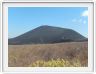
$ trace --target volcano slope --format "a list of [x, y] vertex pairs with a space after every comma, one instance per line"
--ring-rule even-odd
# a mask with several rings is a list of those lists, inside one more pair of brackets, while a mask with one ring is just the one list
[[86, 38], [75, 31], [71, 30], [72, 29], [61, 28], [49, 26], [41, 26], [37, 28], [32, 30], [17, 37], [10, 39], [9, 38], [8, 53], [8, 66], [11, 67], [83, 67], [88, 66], [88, 43], [87, 38]]
[[32, 30], [21, 35], [14, 38], [9, 39], [8, 42], [10, 45], [15, 45], [30, 44], [41, 44], [56, 43], [66, 42], [79, 41], [85, 41], [88, 39], [86, 38], [75, 31], [71, 29], [57, 27], [49, 26], [41, 26], [39, 27], [38, 27]]

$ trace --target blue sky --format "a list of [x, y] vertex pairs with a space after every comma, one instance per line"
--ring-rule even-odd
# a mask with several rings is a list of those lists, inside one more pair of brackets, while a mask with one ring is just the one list
[[42, 25], [47, 25], [66, 28], [72, 29], [78, 32], [83, 35], [83, 36], [88, 37], [88, 8], [84, 7], [9, 7], [8, 10], [8, 37], [11, 38], [18, 36], [35, 28]]

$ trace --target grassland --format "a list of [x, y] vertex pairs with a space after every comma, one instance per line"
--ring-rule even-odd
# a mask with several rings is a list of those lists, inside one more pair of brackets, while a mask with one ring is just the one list
[[8, 48], [9, 46], [8, 53], [8, 66], [13, 67], [87, 67], [88, 65], [88, 43], [86, 42], [67, 42], [69, 43], [65, 42], [67, 43], [63, 43], [49, 44], [39, 44], [23, 45], [9, 45]]

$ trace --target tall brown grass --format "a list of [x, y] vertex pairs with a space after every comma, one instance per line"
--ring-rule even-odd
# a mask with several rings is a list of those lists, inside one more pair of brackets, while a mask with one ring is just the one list
[[[65, 42], [67, 43], [63, 43], [49, 44], [38, 44], [34, 45], [36, 44], [32, 45], [9, 45], [8, 58], [8, 66], [13, 67], [25, 67], [34, 66], [32, 65], [38, 61], [40, 62], [40, 60], [43, 60], [47, 65], [47, 61], [48, 62], [53, 59], [54, 60], [61, 59], [66, 60], [70, 62], [70, 66], [72, 62], [73, 63], [77, 63], [74, 61], [79, 60], [80, 65], [77, 65], [81, 67], [88, 66], [88, 43], [86, 42], [67, 42], [69, 43]], [[50, 63], [52, 63], [51, 61]], [[66, 64], [65, 66], [67, 66]]]

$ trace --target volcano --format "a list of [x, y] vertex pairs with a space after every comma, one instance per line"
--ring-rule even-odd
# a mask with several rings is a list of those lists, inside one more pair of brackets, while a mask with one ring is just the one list
[[87, 38], [83, 36], [77, 32], [71, 29], [57, 27], [45, 25], [43, 26], [41, 26], [36, 28], [21, 35], [14, 38], [12, 38], [8, 39], [8, 44], [11, 45], [15, 45], [30, 44], [42, 44], [55, 43], [68, 42], [72, 42], [77, 41], [75, 42], [80, 41], [87, 41]]

